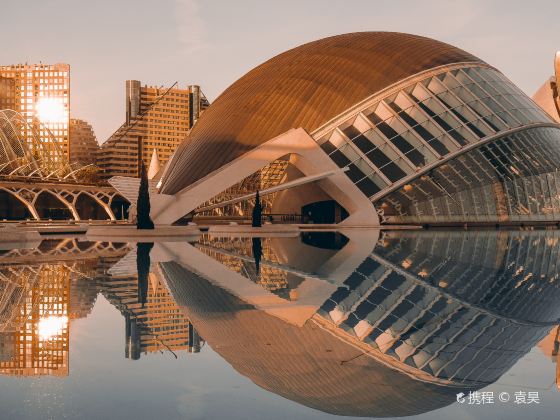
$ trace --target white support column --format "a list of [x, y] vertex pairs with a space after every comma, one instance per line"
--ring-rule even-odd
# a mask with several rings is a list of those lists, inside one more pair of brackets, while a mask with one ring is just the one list
[[[340, 170], [337, 166], [309, 135], [303, 128], [293, 129], [257, 147], [174, 195], [157, 194], [151, 197], [152, 208], [151, 217], [157, 225], [169, 225], [198, 207], [223, 191], [277, 159], [290, 154], [296, 156], [292, 163], [307, 177], [331, 170]], [[347, 226], [379, 226], [379, 218], [372, 203], [351, 181], [344, 173], [340, 172], [325, 179], [318, 181], [318, 185], [332, 198], [348, 211], [349, 215], [341, 224]]]
[[[294, 325], [301, 326], [316, 313], [318, 309], [334, 292], [338, 288], [335, 284], [316, 278], [308, 277], [297, 287], [298, 299], [294, 301], [283, 299], [238, 273], [230, 269], [218, 261], [198, 250], [189, 243], [157, 243], [152, 252], [152, 260], [155, 264], [168, 261], [175, 261], [187, 269], [205, 278], [215, 285], [222, 288], [239, 297], [246, 302], [267, 313]], [[162, 284], [168, 284], [164, 275]]]

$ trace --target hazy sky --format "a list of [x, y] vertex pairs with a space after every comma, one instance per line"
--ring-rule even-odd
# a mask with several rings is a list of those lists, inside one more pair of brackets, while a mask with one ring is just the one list
[[0, 64], [68, 62], [71, 66], [71, 116], [89, 121], [93, 126], [99, 141], [104, 141], [124, 120], [124, 80], [133, 78], [152, 85], [169, 85], [176, 81], [182, 86], [198, 83], [211, 101], [244, 73], [274, 55], [303, 43], [331, 35], [350, 32], [384, 30], [414, 33], [445, 41], [473, 53], [501, 70], [531, 96], [551, 73], [554, 52], [560, 49], [560, 1], [424, 0], [420, 1], [348, 0], [288, 0], [276, 1], [254, 0], [43, 0], [12, 1], [2, 0], [0, 11], [0, 32], [3, 36], [0, 51]]

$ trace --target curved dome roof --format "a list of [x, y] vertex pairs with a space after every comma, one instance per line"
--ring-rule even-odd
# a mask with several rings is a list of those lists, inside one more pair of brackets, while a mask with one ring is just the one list
[[352, 106], [390, 85], [408, 77], [441, 65], [463, 62], [483, 62], [476, 57], [458, 48], [432, 39], [408, 34], [388, 32], [363, 32], [339, 35], [308, 43], [283, 53], [267, 61], [249, 72], [224, 91], [203, 114], [186, 140], [179, 147], [165, 175], [161, 192], [172, 194], [189, 185], [253, 148], [292, 128], [302, 127], [311, 132]]
[[[449, 405], [455, 401], [456, 388], [419, 381], [370, 357], [358, 357], [364, 352], [309, 321], [301, 327], [297, 327], [256, 308], [175, 262], [163, 262], [160, 266], [173, 296], [203, 339], [237, 371], [264, 389], [306, 406], [335, 415], [369, 417], [398, 417], [419, 414]], [[461, 391], [465, 392], [473, 388], [465, 386]]]

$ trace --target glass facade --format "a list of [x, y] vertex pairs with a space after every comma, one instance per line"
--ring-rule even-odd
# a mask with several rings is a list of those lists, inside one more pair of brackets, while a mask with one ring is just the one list
[[426, 231], [413, 233], [392, 232], [385, 235], [370, 255], [354, 271], [320, 308], [319, 316], [398, 362], [407, 364], [437, 378], [465, 384], [490, 383], [496, 380], [549, 331], [558, 318], [558, 307], [553, 304], [559, 293], [557, 285], [558, 235], [549, 231], [521, 232], [478, 232], [474, 234]]
[[382, 209], [387, 221], [397, 223], [460, 222], [478, 221], [497, 222], [550, 221], [560, 219], [560, 173], [557, 166], [560, 161], [560, 130], [552, 127], [539, 127], [518, 132], [481, 146], [446, 162], [375, 202], [376, 207]]
[[[446, 70], [416, 82], [412, 82], [397, 91], [364, 106], [362, 110], [322, 135], [315, 134], [318, 143], [339, 167], [348, 167], [347, 175], [364, 194], [371, 198], [374, 203], [387, 193], [387, 189], [412, 177], [428, 165], [436, 166], [438, 161], [460, 153], [463, 148], [470, 147], [484, 139], [508, 130], [536, 123], [551, 123], [550, 118], [527, 97], [524, 93], [499, 72], [490, 68], [473, 66]], [[384, 209], [393, 216], [411, 215], [406, 212], [392, 208], [391, 204], [402, 207], [394, 200], [383, 200]], [[447, 214], [447, 209], [432, 214], [428, 208], [419, 213], [433, 220], [432, 215]], [[490, 213], [461, 211], [459, 215], [496, 215], [496, 210]], [[551, 131], [545, 137], [555, 136]], [[434, 191], [443, 192], [439, 186]], [[520, 160], [526, 156], [517, 155]], [[322, 129], [315, 133], [325, 133]], [[490, 167], [486, 171], [495, 172]], [[478, 201], [486, 201], [480, 196]], [[476, 177], [485, 177], [482, 173]], [[513, 211], [507, 214], [517, 214]]]
[[48, 143], [54, 139], [57, 143], [59, 149], [63, 151], [67, 159], [69, 151], [70, 82], [70, 68], [68, 64], [59, 63], [51, 65], [47, 64], [24, 64], [5, 66], [0, 66], [0, 76], [14, 80], [15, 86], [15, 93], [14, 110], [19, 112], [25, 117], [27, 125], [23, 127], [23, 138], [29, 137], [34, 134], [28, 132], [30, 126], [38, 133], [42, 141]]

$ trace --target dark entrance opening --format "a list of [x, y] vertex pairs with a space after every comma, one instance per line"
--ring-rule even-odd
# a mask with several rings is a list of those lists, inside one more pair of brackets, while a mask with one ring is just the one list
[[334, 200], [327, 200], [313, 203], [303, 206], [301, 211], [302, 223], [321, 224], [329, 224], [338, 223], [348, 217], [348, 212]]
[[27, 207], [19, 200], [12, 194], [4, 190], [0, 190], [0, 220], [19, 220], [34, 219]]
[[69, 208], [61, 201], [53, 195], [47, 192], [41, 192], [37, 198], [35, 203], [35, 207], [41, 219], [66, 220], [74, 219]]
[[117, 220], [124, 220], [128, 219], [129, 215], [129, 209], [130, 203], [126, 199], [119, 195], [117, 195], [112, 199], [110, 207]]
[[338, 232], [302, 232], [301, 235], [302, 242], [308, 245], [319, 248], [324, 249], [339, 250], [343, 248], [349, 241], [347, 237], [342, 234]]
[[85, 193], [81, 193], [77, 198], [75, 207], [79, 215], [82, 220], [86, 220], [90, 219], [95, 220], [106, 220], [110, 218], [106, 211], [104, 210], [102, 206], [91, 197]]

